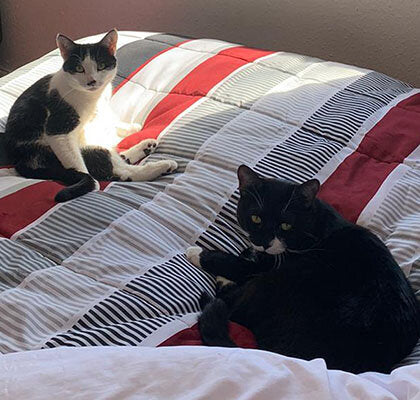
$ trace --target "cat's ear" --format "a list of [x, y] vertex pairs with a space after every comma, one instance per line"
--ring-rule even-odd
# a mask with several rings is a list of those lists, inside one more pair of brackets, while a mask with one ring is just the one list
[[242, 190], [251, 185], [255, 185], [257, 183], [261, 181], [261, 179], [256, 172], [255, 173], [252, 169], [245, 165], [241, 165], [238, 169], [237, 173], [239, 182], [239, 189]]
[[296, 188], [296, 192], [295, 193], [301, 197], [305, 206], [305, 207], [309, 208], [312, 204], [315, 199], [318, 192], [320, 188], [320, 182], [316, 179], [312, 179], [310, 180], [305, 182], [301, 184]]
[[58, 48], [59, 48], [61, 55], [64, 60], [67, 60], [70, 54], [75, 47], [76, 45], [73, 41], [64, 35], [60, 34], [59, 33], [56, 37], [56, 43]]
[[108, 49], [110, 54], [114, 56], [116, 52], [118, 38], [118, 34], [116, 29], [114, 28], [106, 34], [102, 40], [98, 43], [104, 46]]

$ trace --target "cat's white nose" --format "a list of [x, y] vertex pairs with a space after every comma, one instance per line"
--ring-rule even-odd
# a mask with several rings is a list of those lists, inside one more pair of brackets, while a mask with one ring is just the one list
[[275, 255], [283, 253], [286, 249], [286, 247], [283, 241], [278, 239], [279, 238], [275, 238], [270, 242], [270, 246], [266, 249], [265, 250], [266, 253], [273, 255]]
[[91, 80], [87, 83], [87, 86], [91, 86], [91, 87], [96, 85], [96, 80], [93, 79]]

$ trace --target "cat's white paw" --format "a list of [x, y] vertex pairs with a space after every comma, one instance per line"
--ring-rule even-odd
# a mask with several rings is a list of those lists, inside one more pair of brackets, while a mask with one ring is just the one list
[[93, 191], [99, 191], [100, 189], [100, 183], [96, 180], [94, 180], [94, 186], [95, 184]]
[[153, 139], [144, 140], [138, 144], [125, 151], [120, 153], [120, 156], [129, 164], [135, 164], [147, 156], [155, 151], [157, 147], [157, 140]]
[[137, 123], [124, 123], [120, 122], [116, 127], [117, 135], [122, 138], [126, 137], [141, 130], [142, 129], [142, 125]]
[[154, 169], [157, 178], [157, 176], [169, 174], [175, 171], [178, 167], [178, 165], [176, 161], [170, 160], [161, 160], [148, 164], [146, 164], [146, 166], [150, 166]]
[[217, 276], [216, 278], [216, 282], [219, 288], [220, 289], [224, 287], [230, 285], [235, 283], [226, 278], [221, 276]]
[[148, 181], [153, 180], [165, 174], [173, 172], [178, 166], [176, 162], [172, 160], [160, 160], [162, 161], [151, 162], [144, 165], [133, 165], [135, 166], [128, 165], [122, 171], [118, 172], [118, 176], [122, 177], [125, 171], [128, 172], [128, 178], [132, 181]]
[[178, 167], [178, 165], [176, 161], [172, 160], [166, 160], [162, 161], [158, 161], [164, 163], [163, 165], [165, 170], [163, 173], [164, 174], [169, 174], [175, 171]]
[[203, 250], [199, 247], [197, 246], [194, 246], [187, 248], [185, 252], [186, 258], [195, 266], [201, 269], [200, 256]]

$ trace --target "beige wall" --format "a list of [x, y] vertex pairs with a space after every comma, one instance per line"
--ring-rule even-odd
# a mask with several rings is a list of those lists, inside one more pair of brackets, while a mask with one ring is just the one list
[[3, 41], [0, 45], [0, 69], [11, 70], [39, 56], [55, 47], [54, 38], [58, 31], [74, 37], [80, 37], [106, 30], [114, 26], [121, 30], [165, 31], [199, 37], [213, 37], [271, 49], [291, 51], [371, 68], [420, 86], [420, 0], [414, 0], [147, 0], [0, 0], [3, 25]]

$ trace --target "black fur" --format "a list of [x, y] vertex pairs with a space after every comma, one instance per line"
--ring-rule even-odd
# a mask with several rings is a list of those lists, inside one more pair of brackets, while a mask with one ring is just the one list
[[[239, 174], [241, 195], [237, 210], [239, 223], [248, 232], [253, 243], [266, 249], [274, 236], [283, 240], [287, 248], [283, 261], [278, 269], [273, 268], [273, 258], [265, 253], [257, 253], [254, 257], [235, 256], [216, 251], [203, 251], [200, 256], [200, 262], [204, 270], [215, 275], [220, 275], [236, 282], [218, 295], [216, 300], [205, 305], [199, 324], [204, 343], [208, 345], [225, 346], [230, 340], [227, 334], [228, 318], [249, 328], [255, 335], [259, 348], [302, 359], [325, 358], [328, 367], [358, 373], [365, 371], [389, 372], [393, 366], [409, 354], [419, 339], [420, 333], [419, 305], [411, 287], [398, 265], [384, 244], [368, 230], [345, 221], [333, 208], [315, 197], [319, 184], [313, 181], [300, 185], [277, 180], [260, 178], [254, 173], [242, 166]], [[260, 215], [261, 223], [252, 223], [252, 215]], [[280, 228], [285, 221], [293, 227], [286, 231]]]
[[49, 115], [45, 125], [45, 133], [48, 135], [60, 135], [69, 133], [75, 129], [80, 124], [79, 116], [75, 109], [63, 99], [62, 99], [57, 90], [52, 90], [46, 98], [46, 109], [49, 111]]
[[73, 48], [70, 53], [68, 58], [65, 61], [63, 65], [63, 71], [73, 74], [77, 74], [76, 67], [80, 64], [80, 60], [82, 60], [88, 55], [95, 60], [97, 64], [103, 63], [106, 69], [110, 70], [116, 68], [116, 59], [109, 51], [105, 46], [97, 43], [95, 44], [90, 44], [78, 45]]
[[95, 181], [90, 175], [71, 169], [66, 169], [61, 166], [61, 164], [56, 164], [54, 168], [38, 168], [36, 169], [28, 168], [23, 164], [19, 163], [15, 167], [18, 173], [23, 176], [34, 179], [50, 179], [59, 181], [70, 186], [59, 191], [55, 197], [55, 202], [64, 202], [85, 194], [95, 189]]
[[105, 181], [111, 181], [117, 179], [113, 174], [113, 165], [111, 161], [111, 157], [110, 152], [106, 149], [100, 147], [96, 147], [90, 146], [82, 149], [82, 155], [89, 173], [93, 176], [98, 180]]
[[95, 181], [92, 176], [75, 171], [76, 172], [81, 175], [80, 180], [76, 183], [68, 187], [63, 189], [55, 195], [55, 202], [65, 202], [83, 195], [94, 190], [95, 188]]
[[[203, 293], [200, 300], [200, 304], [203, 310], [198, 322], [199, 329], [201, 333], [203, 345], [212, 345], [212, 343], [217, 343], [217, 346], [226, 347], [236, 347], [235, 343], [229, 338], [228, 323], [229, 311], [225, 302], [221, 299], [217, 298], [210, 302], [208, 298], [206, 298], [207, 293]], [[204, 305], [207, 301], [208, 305]]]

